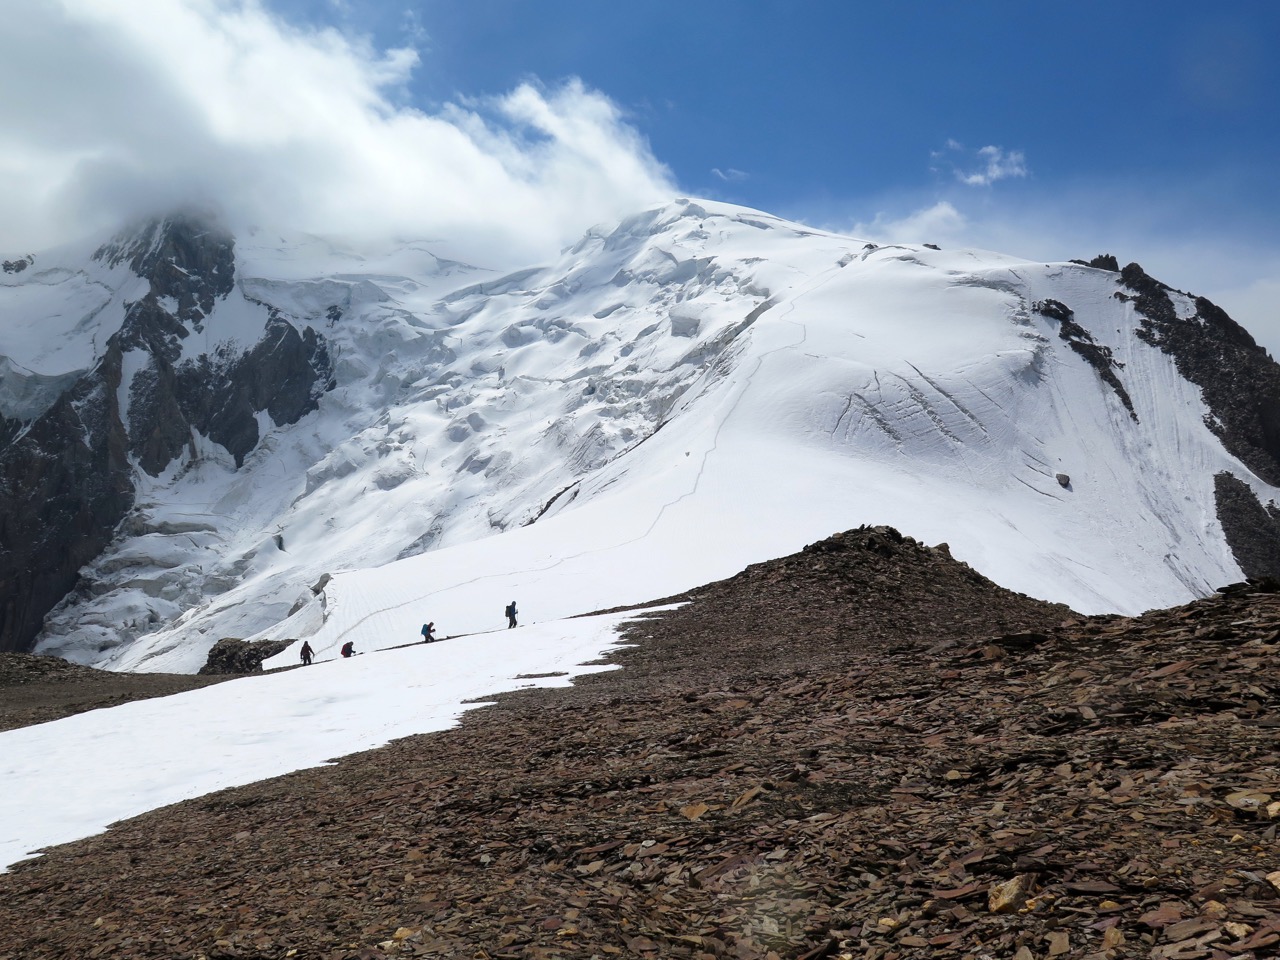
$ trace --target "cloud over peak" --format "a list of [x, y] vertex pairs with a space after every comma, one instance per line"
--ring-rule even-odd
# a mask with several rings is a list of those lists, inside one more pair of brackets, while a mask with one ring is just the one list
[[1012, 178], [1025, 178], [1029, 173], [1024, 153], [1020, 151], [1006, 151], [1001, 146], [989, 145], [971, 151], [955, 139], [949, 139], [944, 150], [933, 151], [932, 158], [935, 171], [950, 171], [959, 182], [967, 186], [988, 186], [1001, 180]]
[[413, 49], [375, 50], [368, 42], [332, 30], [292, 27], [254, 0], [1, 0], [7, 27], [0, 35], [0, 170], [7, 186], [0, 199], [0, 249], [32, 249], [79, 234], [118, 227], [127, 219], [193, 204], [215, 207], [235, 226], [252, 224], [360, 237], [415, 236], [447, 239], [458, 254], [494, 264], [543, 257], [593, 224], [675, 194], [670, 175], [611, 100], [574, 79], [549, 89], [530, 81], [503, 95], [450, 103], [430, 112], [405, 105], [405, 90], [420, 55]]

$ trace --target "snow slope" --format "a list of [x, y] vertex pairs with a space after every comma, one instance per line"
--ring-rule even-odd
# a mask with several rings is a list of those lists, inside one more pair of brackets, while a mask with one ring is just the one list
[[[862, 523], [889, 523], [926, 542], [940, 542], [1001, 585], [1089, 612], [1134, 612], [1184, 601], [1242, 577], [1216, 521], [1212, 474], [1224, 469], [1246, 478], [1265, 501], [1279, 492], [1253, 477], [1206, 428], [1200, 390], [1180, 377], [1171, 358], [1137, 338], [1134, 307], [1115, 298], [1116, 273], [1072, 264], [1044, 264], [982, 251], [871, 245], [729, 205], [680, 201], [592, 232], [552, 264], [503, 276], [433, 258], [425, 246], [404, 245], [370, 258], [312, 241], [296, 245], [258, 236], [237, 243], [237, 301], [265, 304], [325, 332], [339, 383], [314, 412], [288, 428], [261, 423], [264, 438], [239, 470], [217, 445], [196, 437], [194, 457], [155, 479], [138, 472], [138, 536], [126, 536], [84, 572], [85, 588], [50, 614], [38, 650], [116, 669], [194, 671], [220, 636], [304, 638], [325, 652], [349, 638], [365, 649], [408, 641], [428, 617], [450, 634], [494, 628], [511, 597], [536, 621], [669, 595]], [[1097, 343], [1111, 348], [1134, 412], [1058, 334], [1059, 322], [1033, 308], [1047, 297], [1066, 303]]]
[[[450, 728], [475, 698], [524, 687], [569, 685], [573, 677], [608, 668], [586, 665], [615, 644], [614, 627], [625, 617], [612, 615], [456, 639], [344, 660], [318, 661], [308, 668], [231, 681], [174, 696], [134, 702], [0, 734], [0, 773], [7, 787], [0, 796], [0, 871], [40, 849], [98, 833], [112, 823], [175, 802], [316, 765], [402, 737]], [[521, 675], [554, 673], [563, 675], [533, 679]]]

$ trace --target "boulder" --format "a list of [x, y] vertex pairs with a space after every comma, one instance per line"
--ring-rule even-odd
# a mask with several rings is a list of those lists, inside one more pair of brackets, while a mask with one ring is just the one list
[[200, 675], [245, 674], [262, 673], [262, 661], [286, 649], [294, 641], [290, 639], [277, 641], [262, 641], [250, 642], [235, 638], [222, 638], [210, 649], [206, 663], [198, 672]]

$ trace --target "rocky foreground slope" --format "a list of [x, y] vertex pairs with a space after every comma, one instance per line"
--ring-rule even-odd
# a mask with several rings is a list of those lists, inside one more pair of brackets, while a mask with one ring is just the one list
[[20, 653], [0, 653], [0, 731], [51, 721], [90, 710], [108, 707], [135, 700], [180, 693], [231, 678], [226, 675], [127, 674], [110, 672], [73, 664], [59, 658]]
[[572, 689], [511, 694], [449, 732], [409, 739], [335, 764], [184, 803], [119, 825], [104, 836], [58, 848], [0, 877], [0, 958], [75, 957], [767, 957], [1264, 958], [1280, 948], [1280, 746], [1275, 715], [1280, 593], [1273, 583], [1242, 584], [1186, 606], [1133, 618], [1086, 617], [1000, 589], [949, 556], [882, 527], [854, 530], [694, 592], [684, 607], [636, 621], [616, 672], [587, 676]]

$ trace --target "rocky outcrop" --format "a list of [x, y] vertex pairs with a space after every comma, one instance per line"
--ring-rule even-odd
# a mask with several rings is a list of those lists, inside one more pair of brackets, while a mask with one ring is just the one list
[[1191, 318], [1180, 318], [1170, 296], [1171, 288], [1147, 275], [1137, 263], [1130, 263], [1121, 271], [1120, 282], [1124, 289], [1114, 295], [1131, 303], [1141, 316], [1140, 338], [1173, 357], [1180, 375], [1201, 388], [1204, 400], [1211, 411], [1205, 422], [1228, 450], [1267, 483], [1280, 486], [1280, 367], [1261, 346], [1220, 308], [1201, 296], [1194, 299], [1195, 313]]
[[196, 689], [229, 679], [227, 675], [213, 677], [162, 673], [131, 674], [102, 670], [71, 663], [58, 657], [18, 653], [0, 653], [0, 731], [47, 722], [91, 710], [119, 705], [124, 702], [174, 694]]
[[210, 650], [205, 665], [198, 671], [199, 675], [238, 675], [262, 672], [262, 661], [281, 652], [291, 644], [292, 640], [250, 642], [235, 638], [222, 638]]
[[1218, 518], [1233, 556], [1246, 576], [1251, 579], [1271, 578], [1280, 579], [1280, 510], [1273, 502], [1264, 507], [1247, 483], [1225, 470], [1214, 476], [1215, 501]]
[[205, 354], [183, 348], [193, 333], [203, 333], [217, 303], [235, 290], [234, 238], [202, 217], [186, 213], [150, 223], [99, 248], [93, 257], [112, 266], [126, 265], [150, 285], [147, 294], [126, 305], [120, 328], [107, 339], [102, 359], [30, 423], [7, 417], [0, 426], [0, 650], [29, 651], [49, 610], [76, 585], [79, 569], [104, 550], [133, 503], [133, 464], [155, 477], [188, 451], [196, 433], [224, 446], [240, 466], [259, 441], [259, 415], [265, 411], [276, 425], [292, 423], [317, 407], [320, 397], [335, 384], [326, 342], [309, 326], [300, 330], [289, 319], [265, 307], [262, 339], [248, 348], [226, 342]]
[[147, 473], [158, 475], [187, 448], [194, 430], [226, 448], [239, 467], [259, 441], [258, 412], [266, 411], [277, 425], [292, 423], [318, 406], [319, 397], [334, 384], [331, 362], [323, 339], [309, 326], [301, 331], [276, 311], [268, 310], [262, 338], [247, 351], [223, 344], [210, 353], [184, 357], [182, 340], [205, 329], [205, 320], [219, 298], [225, 298], [234, 289], [234, 240], [230, 234], [190, 215], [151, 224], [137, 235], [101, 247], [94, 256], [114, 265], [127, 260], [134, 271], [150, 281], [150, 293], [130, 306], [118, 336], [122, 350], [144, 352], [149, 358], [130, 383], [128, 416], [131, 453]]
[[1120, 269], [1117, 258], [1111, 254], [1101, 254], [1088, 261], [1074, 259], [1069, 262], [1081, 265], [1118, 273]]
[[0, 449], [7, 447], [21, 432], [23, 424], [21, 420], [0, 414]]
[[133, 504], [126, 435], [117, 404], [121, 353], [113, 344], [95, 369], [81, 379], [19, 437], [0, 451], [0, 650], [29, 650], [47, 612], [75, 585], [80, 567], [96, 557], [112, 538], [114, 528]]
[[[992, 631], [1014, 632], [1045, 625], [1072, 615], [1068, 607], [1052, 604], [1001, 588], [967, 564], [952, 558], [948, 545], [927, 546], [887, 525], [857, 527], [806, 546], [799, 554], [750, 566], [732, 578], [703, 586], [678, 599], [692, 601], [706, 616], [700, 624], [691, 623], [679, 642], [688, 642], [690, 662], [697, 662], [696, 646], [707, 641], [704, 632], [743, 637], [742, 641], [717, 645], [722, 667], [737, 667], [739, 653], [750, 659], [758, 654], [758, 637], [804, 635], [807, 661], [830, 652], [854, 649], [883, 652], [934, 644], [943, 621], [953, 634], [977, 635]], [[638, 674], [660, 665], [640, 663], [638, 658], [628, 662]], [[971, 619], [947, 611], [983, 611]], [[782, 666], [782, 650], [774, 666]]]
[[227, 296], [235, 286], [234, 241], [229, 233], [216, 225], [212, 216], [195, 213], [183, 213], [148, 222], [140, 229], [123, 233], [97, 250], [93, 258], [115, 266], [127, 260], [134, 273], [150, 281], [150, 292], [143, 302], [162, 297], [177, 301], [172, 315], [182, 324], [201, 330], [204, 318], [213, 310], [216, 300]]
[[[140, 386], [135, 378], [138, 400], [151, 405], [173, 403], [188, 429], [165, 449], [170, 455], [160, 469], [180, 453], [193, 428], [226, 448], [232, 454], [238, 467], [259, 442], [258, 413], [265, 410], [276, 425], [292, 424], [317, 407], [320, 397], [335, 384], [325, 341], [309, 326], [302, 332], [274, 311], [266, 325], [263, 338], [251, 349], [235, 357], [205, 355], [172, 371], [172, 378], [158, 378]], [[154, 421], [162, 429], [161, 420]]]
[[1134, 422], [1139, 422], [1130, 396], [1116, 373], [1116, 369], [1123, 369], [1123, 365], [1114, 359], [1110, 348], [1095, 342], [1094, 337], [1075, 320], [1073, 311], [1060, 301], [1049, 299], [1032, 304], [1035, 311], [1059, 322], [1059, 336], [1080, 356], [1087, 362], [1112, 389], [1125, 407]]

